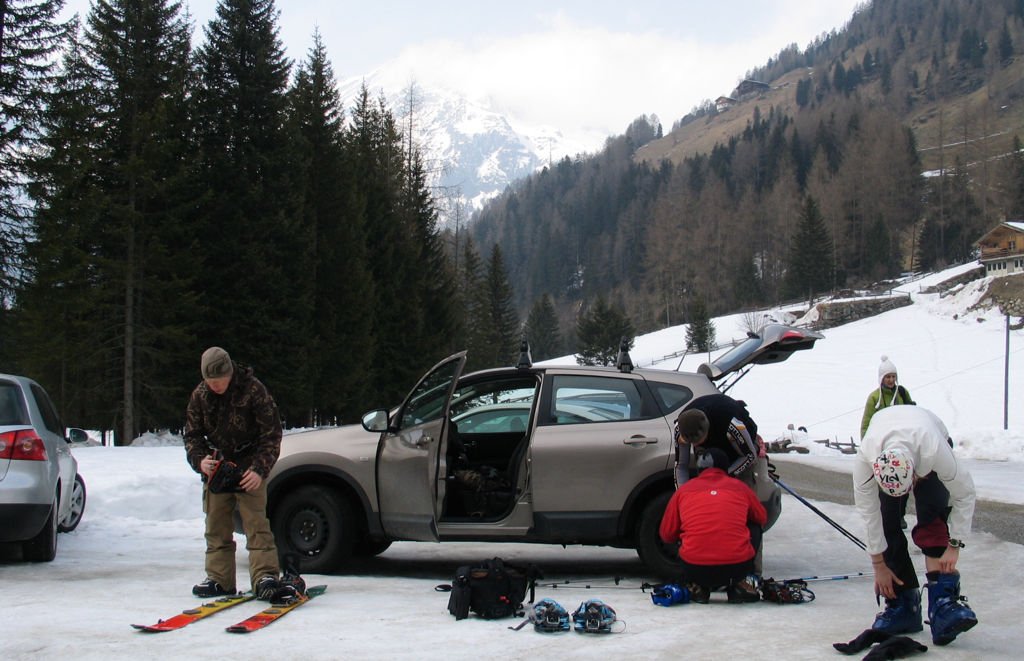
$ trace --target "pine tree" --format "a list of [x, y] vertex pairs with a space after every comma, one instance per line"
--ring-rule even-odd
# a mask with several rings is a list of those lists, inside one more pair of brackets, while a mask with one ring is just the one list
[[760, 278], [753, 254], [749, 250], [742, 254], [733, 274], [733, 295], [738, 303], [743, 306], [750, 306], [763, 299], [763, 290]]
[[488, 309], [487, 294], [484, 277], [484, 268], [472, 238], [467, 238], [464, 244], [458, 274], [457, 286], [462, 320], [459, 346], [467, 350], [467, 370], [481, 369], [487, 361], [488, 349], [488, 339], [484, 320]]
[[[177, 424], [187, 391], [182, 375], [194, 373], [194, 358], [186, 363], [183, 352], [190, 340], [190, 318], [177, 311], [191, 307], [188, 279], [193, 271], [188, 258], [176, 254], [184, 242], [179, 212], [187, 203], [186, 137], [189, 129], [185, 100], [189, 74], [189, 26], [180, 13], [180, 4], [166, 0], [113, 0], [93, 6], [82, 41], [86, 56], [76, 65], [83, 81], [68, 80], [68, 88], [85, 94], [84, 99], [72, 99], [66, 89], [54, 93], [51, 127], [55, 132], [39, 162], [39, 174], [48, 184], [35, 190], [40, 203], [39, 233], [53, 238], [53, 246], [36, 246], [37, 296], [53, 286], [75, 287], [80, 283], [62, 280], [88, 273], [90, 313], [81, 330], [92, 342], [89, 353], [97, 372], [86, 375], [91, 388], [104, 387], [104, 401], [94, 403], [107, 428], [112, 420], [119, 421], [118, 442], [129, 442], [144, 428]], [[78, 274], [60, 272], [71, 264]], [[53, 365], [49, 369], [64, 371], [67, 366]]]
[[578, 317], [576, 330], [577, 338], [577, 363], [581, 365], [614, 365], [622, 342], [626, 342], [629, 349], [634, 346], [635, 330], [631, 321], [619, 307], [608, 304], [603, 297], [599, 296], [593, 305]]
[[804, 202], [797, 228], [790, 247], [787, 274], [787, 288], [791, 296], [807, 296], [808, 300], [813, 299], [815, 293], [831, 289], [833, 280], [834, 264], [833, 241], [815, 199], [811, 196], [806, 196]]
[[716, 331], [713, 323], [710, 318], [705, 301], [703, 297], [696, 297], [690, 307], [690, 318], [686, 333], [686, 348], [691, 351], [706, 352], [712, 350], [716, 344]]
[[199, 81], [196, 92], [196, 123], [201, 179], [206, 188], [198, 207], [195, 242], [205, 268], [197, 288], [203, 295], [197, 313], [203, 322], [198, 334], [199, 347], [215, 344], [225, 346], [236, 360], [252, 364], [274, 394], [286, 425], [308, 419], [311, 384], [311, 333], [314, 290], [310, 263], [313, 238], [299, 211], [304, 188], [296, 185], [295, 174], [300, 171], [299, 140], [286, 123], [287, 89], [290, 67], [278, 34], [278, 13], [273, 0], [219, 0], [215, 16], [205, 28], [206, 41], [196, 54]]
[[44, 100], [53, 83], [53, 57], [66, 33], [67, 25], [58, 23], [57, 17], [63, 6], [63, 0], [0, 0], [0, 311], [5, 310], [15, 285], [18, 269], [17, 259], [25, 238], [25, 224], [30, 211], [24, 203], [24, 187], [28, 180], [25, 159], [38, 146], [40, 114], [44, 106]]
[[483, 367], [496, 367], [514, 364], [517, 357], [521, 339], [519, 318], [513, 303], [513, 291], [508, 279], [500, 247], [495, 243], [486, 266], [485, 281], [487, 307], [484, 318], [480, 322], [484, 325], [487, 342], [487, 352]]
[[[457, 306], [455, 302], [455, 279], [437, 224], [437, 211], [430, 193], [425, 169], [420, 154], [414, 150], [408, 161], [408, 170], [403, 198], [402, 212], [407, 218], [414, 254], [413, 259], [418, 268], [407, 273], [412, 276], [405, 286], [407, 292], [414, 293], [422, 319], [416, 347], [412, 350], [416, 355], [441, 357], [458, 349], [452, 341], [457, 329]], [[502, 263], [502, 276], [507, 280]], [[508, 300], [511, 306], [511, 292]]]
[[372, 99], [364, 84], [350, 112], [350, 122], [345, 135], [345, 145], [355, 183], [366, 242], [374, 293], [372, 334], [376, 342], [370, 377], [371, 391], [382, 405], [401, 400], [422, 373], [443, 356], [438, 353], [423, 354], [419, 340], [426, 318], [417, 289], [410, 286], [421, 274], [420, 249], [413, 240], [413, 220], [402, 208], [406, 179], [401, 138], [393, 116], [383, 99]]
[[524, 329], [524, 333], [529, 343], [533, 360], [538, 361], [553, 358], [564, 354], [564, 349], [558, 319], [550, 294], [544, 293], [534, 304], [531, 308]]
[[31, 374], [44, 385], [68, 423], [93, 429], [109, 429], [118, 405], [116, 377], [106, 381], [106, 356], [99, 349], [107, 341], [102, 332], [106, 327], [97, 284], [99, 269], [99, 240], [102, 235], [102, 193], [94, 149], [103, 136], [93, 120], [98, 99], [79, 39], [77, 21], [69, 29], [69, 39], [52, 91], [45, 97], [47, 111], [42, 118], [40, 145], [29, 165], [31, 183], [28, 190], [35, 207], [30, 224], [30, 238], [25, 244], [25, 278], [18, 292], [18, 324], [9, 324], [5, 339], [17, 338], [16, 370]]
[[343, 142], [343, 112], [332, 67], [319, 33], [315, 32], [307, 59], [299, 66], [289, 95], [292, 129], [301, 146], [296, 179], [302, 187], [302, 224], [311, 238], [310, 277], [313, 284], [313, 329], [310, 347], [312, 388], [307, 406], [309, 423], [331, 423], [354, 420], [361, 414], [368, 385], [366, 375], [373, 357], [372, 316], [366, 313], [365, 303], [373, 299], [373, 285], [367, 263], [365, 239], [355, 182]]

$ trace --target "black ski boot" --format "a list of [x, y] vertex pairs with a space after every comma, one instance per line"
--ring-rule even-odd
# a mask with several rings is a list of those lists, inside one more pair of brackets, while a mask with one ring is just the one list
[[192, 592], [195, 596], [203, 598], [209, 598], [233, 595], [235, 594], [235, 590], [228, 590], [211, 578], [207, 578], [192, 588]]
[[286, 604], [294, 602], [306, 593], [306, 584], [299, 571], [299, 557], [293, 554], [287, 554], [282, 559], [283, 575], [278, 583], [278, 587], [271, 599], [273, 604]]

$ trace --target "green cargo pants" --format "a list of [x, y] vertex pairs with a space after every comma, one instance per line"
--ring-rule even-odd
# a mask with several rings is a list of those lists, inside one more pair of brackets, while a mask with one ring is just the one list
[[226, 493], [214, 494], [203, 484], [204, 511], [206, 516], [206, 547], [205, 564], [207, 575], [227, 590], [236, 590], [234, 528], [233, 513], [237, 505], [240, 515], [249, 557], [250, 586], [254, 586], [258, 579], [267, 574], [277, 577], [280, 571], [277, 551], [266, 510], [267, 501], [266, 482], [253, 492]]

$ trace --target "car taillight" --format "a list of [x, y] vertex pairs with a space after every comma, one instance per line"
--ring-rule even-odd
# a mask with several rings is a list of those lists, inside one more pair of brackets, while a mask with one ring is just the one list
[[0, 433], [0, 458], [17, 460], [46, 461], [47, 457], [45, 446], [42, 440], [34, 430], [28, 429]]

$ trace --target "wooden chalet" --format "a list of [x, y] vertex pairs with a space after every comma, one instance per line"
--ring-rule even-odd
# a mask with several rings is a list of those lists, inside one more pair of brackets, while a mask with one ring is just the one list
[[716, 110], [719, 112], [725, 111], [732, 107], [736, 102], [736, 100], [730, 97], [726, 96], [719, 96], [715, 101]]
[[770, 89], [770, 85], [762, 82], [749, 79], [745, 79], [739, 83], [733, 95], [738, 98], [744, 98], [752, 95], [764, 93]]
[[974, 243], [980, 248], [980, 261], [986, 270], [986, 275], [1006, 275], [1024, 271], [1024, 220], [1002, 222]]

